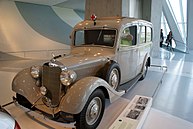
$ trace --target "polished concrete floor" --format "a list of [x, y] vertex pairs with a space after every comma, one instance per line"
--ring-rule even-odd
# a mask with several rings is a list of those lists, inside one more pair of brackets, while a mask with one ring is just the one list
[[156, 63], [160, 62], [159, 63], [167, 66], [167, 71], [164, 76], [162, 81], [162, 85], [161, 85], [157, 94], [154, 98], [154, 102], [152, 107], [183, 119], [193, 123], [193, 116], [192, 118], [193, 110], [193, 59], [193, 53], [191, 50], [188, 54], [176, 52], [172, 52], [166, 51], [163, 49], [161, 49], [161, 55], [156, 57], [153, 57], [155, 62]]
[[[153, 98], [153, 103], [152, 108], [146, 121], [144, 125], [143, 129], [164, 129], [176, 129], [178, 126], [178, 129], [183, 128], [189, 129], [193, 128], [193, 116], [192, 118], [193, 110], [193, 51], [190, 51], [188, 54], [175, 51], [171, 52], [162, 48], [152, 51], [152, 66], [150, 67], [146, 77], [143, 81], [139, 81], [131, 90], [115, 102], [111, 104], [107, 101], [105, 112], [102, 122], [98, 128], [103, 129], [108, 128], [129, 102], [135, 95], [143, 95], [148, 96]], [[7, 103], [11, 101], [14, 94], [11, 90], [11, 82], [15, 74], [20, 70], [33, 64], [42, 64], [46, 60], [2, 60], [0, 63], [0, 83], [1, 81], [0, 90], [0, 104], [2, 105]], [[21, 124], [23, 128], [33, 129], [35, 124], [37, 128], [59, 128], [55, 123], [45, 124], [46, 122], [43, 124], [40, 122], [38, 123], [26, 116], [26, 113], [22, 114], [22, 110], [17, 107], [11, 106], [6, 107]], [[161, 123], [165, 125], [159, 127], [154, 125]], [[64, 129], [64, 124], [60, 127]], [[167, 68], [163, 67], [158, 66], [167, 66]]]

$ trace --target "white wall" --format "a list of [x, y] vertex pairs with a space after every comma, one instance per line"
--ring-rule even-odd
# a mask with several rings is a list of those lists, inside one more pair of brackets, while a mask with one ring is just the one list
[[[7, 53], [22, 57], [37, 58], [44, 58], [50, 55], [50, 53], [57, 49], [61, 50], [58, 52], [62, 52], [66, 50], [66, 49], [69, 50], [69, 46], [49, 39], [41, 35], [35, 31], [28, 25], [20, 14], [14, 2], [5, 0], [1, 0], [0, 3], [0, 19], [1, 17], [0, 24], [0, 51], [4, 53]], [[53, 50], [51, 51], [48, 50]]]
[[160, 50], [159, 46], [160, 40], [160, 34], [161, 22], [162, 8], [162, 4], [163, 0], [152, 0], [151, 7], [151, 22], [153, 23], [154, 27], [154, 32], [153, 41], [153, 45], [152, 54], [155, 56], [159, 57], [160, 55], [160, 53], [158, 51]]

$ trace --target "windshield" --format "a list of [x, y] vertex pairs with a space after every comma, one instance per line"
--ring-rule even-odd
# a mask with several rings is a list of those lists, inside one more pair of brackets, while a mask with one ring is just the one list
[[97, 29], [93, 30], [77, 30], [75, 33], [74, 44], [75, 46], [90, 45], [96, 46], [100, 45], [104, 46], [113, 47], [114, 45], [115, 40], [116, 30], [104, 29]]

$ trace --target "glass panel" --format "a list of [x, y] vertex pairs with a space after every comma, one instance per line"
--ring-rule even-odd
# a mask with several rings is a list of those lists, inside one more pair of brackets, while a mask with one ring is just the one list
[[178, 22], [181, 22], [181, 16], [180, 7], [179, 0], [169, 0], [170, 2], [170, 3], [172, 10], [171, 10], [173, 13], [175, 17]]
[[186, 22], [187, 16], [187, 0], [180, 0], [182, 1], [183, 13], [184, 18], [184, 22]]
[[[186, 40], [187, 30], [187, 0], [166, 0], [166, 1], [169, 6], [170, 10], [172, 13], [172, 15], [177, 24], [181, 34], [184, 41]], [[167, 29], [163, 27], [162, 28], [164, 33], [168, 34], [170, 30], [170, 29], [165, 30]], [[162, 18], [162, 24], [164, 24], [164, 18]]]
[[151, 28], [150, 27], [146, 27], [147, 31], [146, 38], [147, 42], [152, 41], [152, 35]]
[[129, 46], [136, 45], [136, 34], [137, 26], [131, 26], [123, 30], [122, 34], [121, 35], [121, 46]]
[[141, 32], [140, 39], [140, 43], [145, 43], [145, 26], [141, 26]]
[[80, 30], [76, 32], [75, 35], [75, 46], [78, 46], [83, 44], [84, 42], [84, 35], [85, 35], [83, 30]]

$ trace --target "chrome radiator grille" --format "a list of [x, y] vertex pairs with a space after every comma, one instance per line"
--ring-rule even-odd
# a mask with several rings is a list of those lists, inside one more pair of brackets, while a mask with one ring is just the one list
[[47, 94], [45, 96], [51, 100], [51, 102], [49, 106], [52, 106], [53, 107], [58, 105], [60, 101], [61, 91], [62, 85], [61, 87], [60, 81], [60, 77], [61, 69], [58, 67], [50, 67], [45, 64], [43, 67], [42, 80], [42, 85], [46, 87], [47, 89]]

